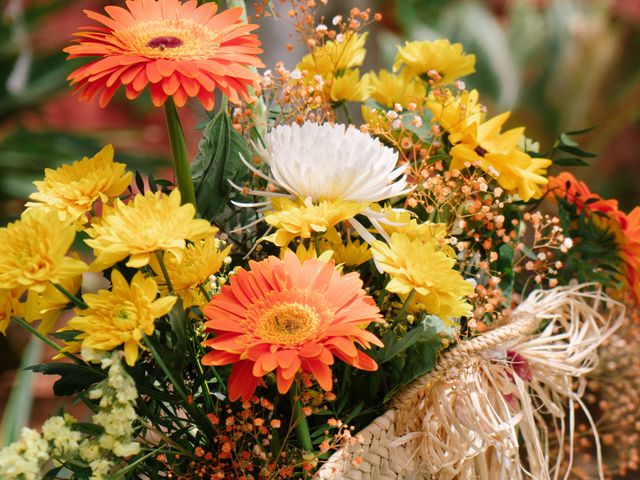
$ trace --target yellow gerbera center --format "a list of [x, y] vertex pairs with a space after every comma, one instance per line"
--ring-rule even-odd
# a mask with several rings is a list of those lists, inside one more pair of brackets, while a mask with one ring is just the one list
[[144, 56], [148, 58], [159, 58], [179, 60], [197, 60], [210, 58], [220, 45], [217, 33], [203, 25], [188, 19], [177, 19], [175, 20], [157, 20], [142, 22], [138, 22], [125, 30], [115, 32], [119, 39], [130, 48], [132, 54]]
[[298, 303], [278, 303], [266, 312], [260, 319], [258, 323], [258, 333], [264, 340], [268, 340], [275, 343], [290, 345], [301, 343], [310, 338], [316, 333], [320, 318], [316, 311], [309, 306]]

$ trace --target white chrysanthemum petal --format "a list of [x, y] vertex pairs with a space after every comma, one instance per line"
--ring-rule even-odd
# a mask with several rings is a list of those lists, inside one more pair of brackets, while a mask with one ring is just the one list
[[277, 126], [267, 134], [265, 147], [260, 150], [265, 162], [269, 165], [272, 177], [280, 187], [301, 199], [310, 198], [314, 203], [323, 200], [343, 200], [357, 202], [376, 202], [404, 194], [409, 191], [404, 174], [405, 167], [397, 167], [398, 154], [392, 149], [385, 146], [378, 140], [354, 128], [347, 128], [343, 125], [318, 124], [307, 122], [303, 125]]

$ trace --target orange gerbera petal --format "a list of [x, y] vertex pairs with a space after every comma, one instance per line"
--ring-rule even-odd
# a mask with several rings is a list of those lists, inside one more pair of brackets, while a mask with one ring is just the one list
[[584, 209], [588, 213], [599, 212], [618, 220], [621, 212], [618, 209], [618, 201], [613, 199], [604, 199], [597, 194], [591, 192], [586, 183], [579, 181], [569, 172], [562, 172], [558, 176], [549, 178], [549, 190], [555, 197], [564, 198], [569, 202], [576, 205], [579, 213]]
[[134, 99], [149, 86], [153, 104], [160, 107], [170, 95], [178, 106], [184, 105], [189, 98], [198, 98], [206, 109], [213, 109], [215, 88], [219, 88], [232, 102], [251, 101], [249, 88], [257, 88], [259, 76], [251, 68], [264, 66], [257, 55], [261, 53], [260, 42], [255, 34], [250, 34], [259, 26], [244, 23], [240, 20], [242, 8], [233, 8], [217, 14], [217, 7], [213, 2], [198, 6], [196, 0], [183, 3], [178, 0], [128, 0], [125, 7], [105, 6], [106, 15], [91, 11], [85, 11], [87, 17], [105, 26], [85, 27], [74, 35], [77, 43], [64, 49], [70, 59], [80, 57], [100, 57], [70, 73], [68, 79], [81, 100], [88, 101], [98, 94], [100, 107], [106, 106], [120, 86], [124, 85], [127, 98]]
[[332, 373], [330, 368], [335, 356], [355, 367], [372, 370], [378, 367], [373, 360], [357, 348], [356, 344], [368, 347], [373, 343], [382, 345], [378, 338], [365, 329], [370, 323], [380, 321], [381, 315], [375, 303], [362, 291], [362, 282], [355, 273], [344, 275], [335, 270], [333, 261], [324, 262], [314, 258], [301, 263], [294, 253], [288, 251], [283, 261], [273, 256], [259, 262], [250, 261], [250, 271], [240, 269], [203, 310], [209, 320], [206, 324], [207, 331], [216, 335], [213, 339], [205, 340], [204, 345], [213, 349], [202, 360], [203, 364], [220, 365], [236, 360], [229, 383], [229, 397], [232, 401], [240, 398], [247, 400], [252, 396], [260, 378], [270, 372], [275, 371], [279, 393], [284, 393], [289, 390], [299, 370], [312, 374], [323, 389], [330, 390], [332, 386]]

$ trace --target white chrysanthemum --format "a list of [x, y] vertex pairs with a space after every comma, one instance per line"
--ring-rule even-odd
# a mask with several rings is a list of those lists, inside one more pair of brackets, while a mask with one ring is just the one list
[[[405, 194], [410, 190], [406, 181], [405, 166], [397, 167], [398, 153], [371, 136], [354, 128], [343, 125], [317, 124], [306, 121], [302, 126], [295, 124], [275, 127], [266, 136], [264, 147], [256, 147], [270, 170], [270, 176], [265, 175], [246, 160], [245, 165], [255, 173], [288, 193], [251, 191], [247, 193], [269, 197], [286, 197], [309, 205], [321, 202], [353, 202], [359, 204], [368, 204], [385, 200]], [[385, 237], [384, 229], [379, 228], [380, 214], [367, 208], [362, 214], [368, 217], [376, 229]], [[350, 222], [368, 241], [374, 239], [354, 218]], [[270, 202], [244, 205], [255, 207], [259, 206], [270, 207]]]
[[408, 191], [404, 173], [407, 167], [397, 167], [398, 155], [393, 149], [385, 146], [377, 139], [354, 128], [348, 128], [344, 125], [318, 124], [307, 122], [302, 125], [277, 126], [266, 135], [266, 145], [260, 152], [268, 165], [274, 180], [285, 190], [303, 200], [309, 198], [314, 203], [324, 200], [344, 200], [358, 202], [377, 202], [400, 195]]

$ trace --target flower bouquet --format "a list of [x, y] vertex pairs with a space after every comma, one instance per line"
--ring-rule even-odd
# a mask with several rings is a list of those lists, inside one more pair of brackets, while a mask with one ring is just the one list
[[[382, 20], [380, 14], [356, 8], [332, 18], [320, 17], [317, 2], [295, 0], [282, 21], [291, 21], [308, 51], [290, 71], [282, 62], [259, 74], [261, 45], [241, 6], [219, 11], [216, 4], [174, 0], [127, 0], [125, 7], [107, 6], [104, 13], [85, 11], [92, 24], [81, 29], [65, 52], [85, 61], [68, 77], [80, 99], [106, 107], [121, 89], [130, 101], [143, 94], [164, 109], [174, 163], [174, 178], [158, 179], [127, 170], [110, 145], [70, 165], [46, 170], [19, 219], [0, 230], [0, 328], [14, 322], [59, 352], [56, 358], [31, 370], [56, 377], [54, 394], [71, 397], [87, 408], [84, 419], [60, 412], [0, 451], [1, 479], [125, 479], [429, 478], [472, 479], [556, 478], [572, 471], [576, 406], [588, 417], [597, 446], [597, 471], [604, 476], [596, 423], [583, 400], [588, 375], [598, 364], [598, 348], [625, 320], [625, 308], [640, 298], [640, 207], [627, 214], [566, 172], [549, 177], [551, 167], [580, 164], [591, 155], [577, 145], [578, 132], [563, 133], [547, 151], [526, 136], [522, 127], [505, 129], [510, 112], [492, 115], [461, 79], [474, 72], [475, 56], [446, 40], [408, 42], [398, 47], [392, 69], [361, 74], [369, 24]], [[189, 158], [177, 108], [190, 103], [204, 119], [197, 156]], [[267, 4], [257, 6], [257, 16], [275, 15]]]

